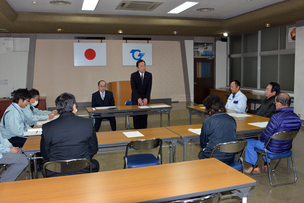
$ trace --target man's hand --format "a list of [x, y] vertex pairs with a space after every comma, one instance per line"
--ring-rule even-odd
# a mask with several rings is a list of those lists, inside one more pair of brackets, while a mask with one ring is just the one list
[[49, 113], [51, 114], [48, 114], [49, 119], [53, 119], [55, 115], [53, 113]]
[[146, 106], [148, 103], [148, 101], [145, 97], [143, 100], [143, 106]]
[[21, 154], [21, 153], [18, 147], [15, 147], [11, 146], [10, 149], [10, 153], [16, 153]]
[[51, 113], [55, 115], [58, 113], [57, 110], [53, 110]]
[[140, 97], [138, 100], [138, 104], [139, 106], [143, 106], [143, 101]]

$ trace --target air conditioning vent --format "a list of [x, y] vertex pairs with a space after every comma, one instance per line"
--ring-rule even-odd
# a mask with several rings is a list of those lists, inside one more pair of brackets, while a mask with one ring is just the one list
[[128, 10], [145, 11], [151, 11], [153, 10], [163, 3], [164, 2], [157, 2], [139, 1], [128, 1], [122, 0], [116, 8], [118, 10]]

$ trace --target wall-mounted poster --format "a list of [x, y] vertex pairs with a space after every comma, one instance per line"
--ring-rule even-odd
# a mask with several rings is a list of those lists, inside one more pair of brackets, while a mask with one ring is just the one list
[[296, 27], [289, 27], [288, 30], [288, 42], [295, 42], [296, 38]]

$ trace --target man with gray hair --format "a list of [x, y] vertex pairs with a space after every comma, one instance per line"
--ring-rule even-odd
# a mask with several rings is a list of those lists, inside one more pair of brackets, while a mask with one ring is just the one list
[[[97, 139], [92, 120], [85, 118], [79, 117], [75, 115], [77, 111], [76, 106], [76, 101], [74, 95], [67, 93], [63, 93], [56, 98], [55, 102], [57, 111], [61, 115], [56, 119], [43, 125], [42, 128], [43, 132], [41, 136], [41, 142], [40, 146], [41, 154], [46, 161], [54, 161], [74, 159], [85, 158], [92, 162], [92, 168], [93, 172], [97, 172], [99, 169], [99, 165], [98, 161], [91, 158], [97, 153], [98, 149], [98, 144]], [[88, 172], [90, 171], [87, 167], [86, 169], [79, 171], [71, 173], [52, 173], [49, 171], [47, 171], [48, 176], [60, 176], [65, 175], [78, 174]]]
[[[253, 169], [253, 173], [260, 173], [261, 171], [260, 167], [253, 168], [257, 160], [257, 154], [254, 148], [256, 147], [260, 149], [264, 148], [266, 143], [272, 135], [279, 132], [283, 132], [298, 131], [301, 126], [301, 119], [293, 112], [294, 108], [290, 107], [291, 100], [290, 96], [286, 93], [281, 93], [276, 96], [275, 101], [276, 110], [274, 110], [274, 115], [270, 119], [268, 123], [259, 140], [251, 139], [247, 139], [247, 146], [245, 152], [245, 161], [251, 164], [251, 166], [243, 171], [250, 174]], [[267, 150], [273, 153], [281, 153], [290, 150], [292, 146], [292, 140], [285, 141], [272, 139], [267, 146]], [[270, 162], [270, 160], [265, 160], [263, 168], [266, 172], [268, 170], [266, 161]]]

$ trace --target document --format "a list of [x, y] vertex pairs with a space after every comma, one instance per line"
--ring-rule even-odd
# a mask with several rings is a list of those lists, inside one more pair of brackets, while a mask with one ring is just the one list
[[266, 127], [268, 123], [267, 121], [265, 122], [260, 122], [248, 123], [248, 125], [250, 125], [262, 128], [266, 128]]
[[[112, 108], [116, 108], [116, 106], [104, 106], [102, 107], [93, 107], [97, 110], [102, 110]], [[93, 110], [94, 110], [94, 109], [93, 108]]]
[[170, 107], [170, 105], [150, 105], [151, 108], [161, 108]]
[[253, 116], [245, 113], [239, 112], [235, 113], [229, 113], [227, 114], [233, 117], [251, 117]]
[[201, 128], [193, 129], [190, 128], [187, 130], [195, 134], [200, 135], [201, 133]]
[[129, 138], [136, 137], [144, 137], [144, 135], [138, 131], [134, 131], [130, 132], [123, 132], [124, 135]]
[[141, 109], [152, 108], [150, 106], [139, 106], [137, 107]]
[[24, 136], [28, 136], [41, 135], [42, 133], [42, 128], [30, 128], [32, 129], [28, 129], [28, 131], [24, 133]]
[[205, 109], [205, 107], [204, 107], [200, 107], [198, 108]]
[[60, 115], [55, 115], [53, 119], [49, 119], [41, 121], [37, 121], [35, 125], [40, 126], [53, 120], [57, 119], [59, 116]]

